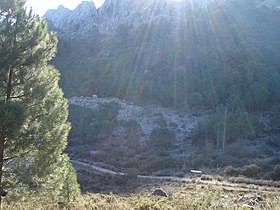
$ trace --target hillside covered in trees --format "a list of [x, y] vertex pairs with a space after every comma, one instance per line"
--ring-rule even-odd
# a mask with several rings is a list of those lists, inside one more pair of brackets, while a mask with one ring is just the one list
[[[189, 1], [180, 2], [182, 9], [174, 9], [173, 14], [168, 5], [156, 7], [160, 3], [152, 2], [158, 10], [153, 10], [147, 21], [139, 20], [141, 24], [136, 24], [118, 20], [118, 16], [110, 17], [115, 25], [105, 31], [97, 24], [90, 32], [71, 37], [61, 35], [57, 56], [52, 62], [61, 72], [61, 85], [67, 96], [88, 95], [96, 94], [101, 97], [110, 96], [127, 99], [142, 104], [158, 104], [185, 111], [193, 108], [214, 109], [220, 105], [227, 106], [229, 111], [244, 110], [250, 112], [264, 110], [279, 102], [280, 79], [279, 46], [279, 29], [280, 13], [277, 8], [261, 5], [259, 1], [254, 0], [244, 1], [239, 0], [229, 1], [214, 0], [210, 2], [207, 7], [196, 7]], [[119, 11], [121, 17], [122, 6], [114, 8]], [[63, 35], [63, 26], [57, 32]], [[101, 18], [105, 9], [100, 8]], [[110, 1], [106, 1], [108, 6]]]
[[[279, 30], [280, 18], [279, 1], [253, 0], [173, 1], [160, 1], [106, 0], [103, 6], [97, 10], [91, 2], [84, 2], [73, 11], [62, 7], [47, 12], [45, 17], [49, 24], [49, 30], [57, 32], [59, 38], [58, 53], [51, 63], [57, 67], [61, 73], [60, 84], [67, 98], [78, 100], [70, 108], [70, 120], [73, 126], [69, 138], [69, 153], [75, 158], [128, 172], [135, 169], [140, 173], [170, 175], [184, 173], [192, 167], [205, 168], [212, 173], [221, 173], [259, 178], [278, 180], [279, 150], [280, 82], [280, 53]], [[118, 103], [106, 103], [106, 97]], [[127, 111], [127, 118], [119, 117]], [[93, 96], [89, 98], [72, 96]], [[163, 108], [172, 109], [176, 114]], [[137, 116], [139, 110], [144, 111]], [[190, 129], [186, 129], [190, 125], [194, 126]], [[86, 146], [79, 145], [82, 141]]]

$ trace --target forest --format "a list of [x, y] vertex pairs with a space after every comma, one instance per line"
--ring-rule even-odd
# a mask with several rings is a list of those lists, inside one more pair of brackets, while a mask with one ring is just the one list
[[[194, 144], [203, 145], [210, 141], [218, 148], [223, 148], [223, 142], [233, 143], [242, 138], [255, 138], [261, 127], [253, 115], [266, 112], [278, 114], [275, 110], [279, 110], [280, 94], [280, 61], [279, 23], [280, 17], [279, 9], [274, 9], [263, 6], [256, 9], [256, 1], [252, 0], [246, 1], [239, 0], [231, 1], [217, 1], [211, 3], [207, 10], [190, 8], [173, 16], [162, 15], [148, 21], [135, 28], [127, 24], [121, 24], [107, 34], [103, 34], [96, 28], [84, 36], [75, 37], [70, 39], [61, 38], [59, 43], [57, 56], [51, 62], [61, 71], [61, 79], [60, 84], [65, 93], [66, 97], [79, 96], [90, 96], [94, 94], [100, 97], [115, 97], [127, 100], [143, 106], [153, 104], [171, 108], [180, 112], [204, 113], [206, 117], [205, 121], [201, 122], [193, 138]], [[277, 119], [273, 119], [273, 126], [278, 128]]]
[[61, 72], [61, 85], [67, 97], [79, 95], [89, 96], [95, 94], [101, 97], [110, 96], [127, 99], [142, 104], [158, 104], [176, 109], [185, 111], [191, 109], [209, 109], [214, 110], [221, 105], [227, 106], [230, 113], [239, 110], [253, 112], [265, 110], [279, 103], [279, 37], [279, 11], [264, 7], [255, 9], [253, 0], [245, 1], [238, 0], [236, 1], [218, 1], [210, 5], [207, 11], [201, 10], [191, 10], [182, 12], [179, 17], [175, 16], [164, 16], [156, 18], [142, 24], [137, 28], [122, 24], [118, 26], [116, 30], [104, 37], [96, 28], [89, 34], [71, 39], [61, 39], [58, 48], [58, 54], [52, 62]]

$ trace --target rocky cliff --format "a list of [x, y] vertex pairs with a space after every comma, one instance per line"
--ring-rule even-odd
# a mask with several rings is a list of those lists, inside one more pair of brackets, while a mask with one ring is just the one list
[[[103, 5], [98, 10], [92, 1], [83, 1], [75, 10], [70, 10], [60, 5], [55, 11], [54, 9], [47, 11], [44, 17], [47, 19], [52, 30], [59, 32], [59, 35], [69, 37], [84, 35], [93, 30], [98, 29], [101, 33], [106, 34], [117, 28], [120, 24], [127, 25], [134, 28], [160, 17], [168, 17], [185, 18], [188, 11], [193, 10], [206, 10], [213, 0], [180, 0], [182, 1], [170, 0], [106, 0]], [[280, 4], [280, 0], [255, 0], [253, 7], [261, 8], [262, 7], [277, 8]]]
[[93, 2], [89, 1], [83, 1], [76, 9], [72, 10], [70, 10], [61, 5], [56, 10], [52, 9], [53, 10], [48, 10], [46, 14], [44, 16], [48, 22], [52, 30], [59, 32], [60, 32], [59, 35], [66, 35], [72, 36], [74, 35], [85, 34], [95, 28], [98, 22], [98, 12]]
[[57, 10], [49, 10], [45, 16], [49, 23], [50, 29], [56, 31], [59, 36], [58, 52], [52, 63], [61, 72], [61, 79], [60, 84], [67, 97], [96, 94], [101, 97], [116, 97], [142, 104], [159, 104], [163, 106], [186, 110], [190, 107], [200, 107], [215, 108], [218, 104], [232, 103], [235, 110], [236, 106], [245, 107], [249, 110], [262, 108], [269, 103], [274, 104], [280, 96], [277, 92], [279, 70], [279, 33], [280, 11], [272, 10], [279, 5], [279, 0], [187, 0], [182, 1], [162, 0], [106, 0], [103, 6], [97, 10], [91, 1], [84, 2], [72, 11], [60, 6]]
[[64, 32], [64, 36], [69, 36], [85, 34], [92, 30], [93, 28], [98, 27], [99, 31], [105, 34], [117, 28], [121, 24], [128, 25], [134, 27], [136, 27], [142, 24], [150, 21], [157, 17], [164, 16], [184, 18], [186, 12], [188, 8], [199, 9], [205, 9], [212, 0], [181, 1], [161, 0], [106, 0], [101, 8], [97, 9], [92, 1], [83, 1], [75, 10], [70, 10], [60, 5], [56, 10], [53, 9], [48, 11], [44, 16], [51, 26], [51, 30]]

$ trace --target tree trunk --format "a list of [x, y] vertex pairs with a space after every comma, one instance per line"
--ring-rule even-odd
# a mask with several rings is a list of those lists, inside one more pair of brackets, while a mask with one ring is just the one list
[[8, 83], [7, 82], [6, 97], [6, 101], [9, 101], [10, 98], [12, 93], [12, 84], [13, 70], [12, 68], [9, 68]]
[[225, 107], [224, 123], [223, 140], [223, 143], [222, 147], [223, 151], [222, 151], [224, 155], [225, 145], [226, 137], [226, 133], [227, 121], [226, 123], [227, 119], [227, 107]]
[[3, 173], [4, 157], [4, 147], [5, 137], [2, 135], [0, 135], [0, 210], [2, 209], [2, 198], [1, 193], [3, 189], [2, 181]]
[[[5, 128], [2, 128], [2, 134], [0, 134], [0, 210], [2, 209], [2, 198], [1, 193], [3, 190], [3, 186], [2, 182], [3, 176], [4, 156], [4, 152], [5, 136]], [[8, 83], [7, 82], [6, 95], [6, 99], [5, 103], [6, 103], [10, 100], [12, 92], [12, 85], [13, 69], [11, 68], [9, 68]]]
[[218, 132], [217, 135], [218, 133], [217, 137], [216, 148], [218, 150], [220, 146], [220, 123], [218, 123]]

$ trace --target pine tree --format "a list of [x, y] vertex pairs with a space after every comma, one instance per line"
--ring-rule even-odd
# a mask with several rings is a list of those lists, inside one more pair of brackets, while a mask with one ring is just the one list
[[[67, 137], [70, 127], [69, 123], [67, 123], [67, 102], [63, 97], [62, 91], [58, 85], [59, 75], [56, 69], [46, 63], [54, 56], [56, 49], [57, 39], [55, 35], [47, 32], [47, 26], [45, 22], [35, 17], [32, 12], [27, 12], [24, 6], [25, 0], [1, 0], [0, 3], [0, 182], [2, 189], [8, 181], [15, 187], [18, 185], [26, 186], [30, 189], [36, 189], [43, 192], [48, 190], [48, 196], [51, 192], [54, 196], [62, 194], [64, 180], [62, 179], [68, 171], [72, 172], [71, 166], [67, 165], [68, 161], [67, 155], [63, 153], [67, 143]], [[78, 189], [77, 181], [71, 178], [73, 187]], [[79, 194], [77, 189], [75, 194]]]

